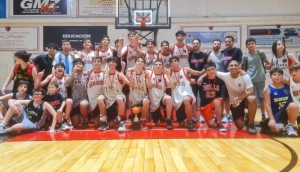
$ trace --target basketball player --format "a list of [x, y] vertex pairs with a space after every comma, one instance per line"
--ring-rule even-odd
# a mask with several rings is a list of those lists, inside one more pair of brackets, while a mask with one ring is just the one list
[[184, 43], [186, 34], [185, 33], [185, 32], [180, 30], [175, 33], [177, 43], [171, 46], [171, 50], [174, 57], [175, 56], [179, 57], [179, 65], [181, 68], [185, 67], [190, 67], [188, 59], [189, 55], [189, 51], [192, 51], [193, 49], [194, 48], [190, 45]]
[[148, 70], [153, 70], [154, 62], [157, 58], [157, 51], [154, 50], [154, 49], [156, 45], [154, 41], [152, 40], [148, 40], [146, 41], [146, 45], [147, 51], [144, 51], [140, 50], [139, 45], [139, 37], [137, 34], [135, 37], [135, 45], [134, 49], [137, 53], [139, 55], [146, 59], [145, 68]]
[[[290, 89], [292, 98], [294, 103], [295, 103], [300, 107], [300, 64], [294, 64], [290, 66], [289, 71], [291, 76], [289, 80]], [[299, 115], [300, 113], [300, 109], [299, 110]]]
[[88, 77], [89, 75], [87, 86], [87, 92], [90, 105], [90, 110], [92, 114], [94, 125], [100, 130], [106, 130], [108, 126], [104, 127], [104, 125], [101, 125], [103, 127], [100, 127], [100, 118], [99, 119], [100, 111], [100, 107], [104, 108], [105, 111], [105, 107], [103, 107], [99, 104], [104, 100], [104, 90], [103, 86], [104, 80], [104, 74], [101, 70], [101, 62], [103, 58], [98, 56], [94, 57], [92, 61], [93, 65], [93, 69], [89, 71], [88, 72]]
[[71, 95], [71, 99], [67, 99], [67, 102], [72, 101], [72, 103], [67, 103], [66, 106], [65, 120], [69, 119], [70, 116], [73, 127], [77, 127], [80, 121], [81, 117], [83, 121], [81, 128], [81, 129], [85, 129], [88, 128], [87, 119], [89, 109], [89, 105], [87, 91], [88, 75], [83, 72], [84, 62], [79, 58], [73, 60], [74, 68], [73, 72], [69, 75], [69, 76], [66, 81], [66, 85], [67, 87], [71, 87], [72, 94]]
[[126, 58], [126, 64], [127, 62], [126, 71], [129, 68], [133, 68], [135, 65], [135, 61], [137, 57], [137, 53], [134, 49], [135, 43], [135, 39], [136, 33], [131, 31], [127, 34], [128, 38], [129, 44], [128, 46], [123, 47], [124, 41], [123, 35], [120, 39], [119, 37], [119, 46], [117, 56], [118, 54], [118, 58], [122, 58], [125, 54]]
[[272, 133], [276, 133], [277, 134], [281, 133], [281, 131], [286, 123], [288, 122], [286, 129], [288, 136], [298, 136], [297, 132], [298, 126], [297, 128], [296, 121], [298, 116], [299, 108], [297, 104], [297, 103], [292, 102], [292, 97], [291, 99], [290, 93], [289, 86], [282, 83], [283, 75], [283, 70], [279, 68], [273, 68], [270, 72], [270, 74], [273, 84], [268, 86], [268, 90], [266, 91], [264, 95], [265, 95], [266, 109], [269, 117], [269, 121], [268, 125]]
[[[101, 102], [101, 106], [105, 106], [107, 110], [102, 110], [104, 109], [100, 107], [100, 112], [102, 116], [102, 119], [107, 119], [108, 127], [112, 128], [116, 126], [116, 124], [115, 120], [118, 115], [121, 116], [125, 116], [125, 105], [126, 101], [124, 93], [122, 92], [122, 88], [123, 84], [126, 84], [133, 88], [133, 85], [132, 80], [130, 81], [121, 73], [116, 70], [116, 67], [118, 63], [118, 58], [117, 58], [113, 56], [108, 58], [107, 59], [108, 70], [104, 75], [104, 90], [105, 100]], [[121, 122], [118, 131], [125, 131], [126, 127], [124, 122]]]
[[[46, 91], [41, 88], [37, 88], [33, 90], [33, 100], [19, 100], [9, 99], [8, 103], [10, 107], [5, 116], [3, 121], [0, 124], [0, 134], [11, 133], [17, 133], [23, 130], [37, 131], [38, 130], [44, 125], [47, 117], [46, 113], [44, 113], [45, 111], [49, 112], [52, 116], [52, 123], [49, 132], [51, 133], [55, 133], [55, 127], [57, 119], [57, 115], [56, 112], [50, 104], [41, 100], [44, 98]], [[16, 122], [18, 123], [9, 128], [6, 128], [7, 125], [10, 119], [14, 117], [15, 115]], [[26, 111], [24, 107], [22, 106], [27, 106], [27, 110]]]
[[108, 69], [106, 61], [107, 58], [113, 56], [114, 52], [117, 52], [115, 48], [113, 47], [109, 47], [110, 41], [110, 40], [109, 36], [105, 35], [103, 35], [101, 39], [101, 45], [98, 45], [97, 48], [98, 50], [96, 52], [96, 56], [98, 56], [102, 57], [102, 61], [101, 65], [102, 63], [101, 69], [106, 71]]
[[146, 62], [146, 60], [142, 57], [138, 57], [136, 60], [135, 68], [134, 66], [133, 70], [127, 71], [127, 76], [129, 80], [132, 80], [133, 84], [133, 88], [130, 88], [129, 99], [129, 103], [130, 107], [135, 106], [141, 106], [141, 117], [140, 121], [142, 130], [147, 130], [148, 128], [146, 124], [147, 120], [146, 119], [147, 114], [148, 114], [150, 102], [147, 90], [151, 88], [152, 86], [149, 77], [149, 71], [145, 70], [144, 70]]
[[[248, 107], [248, 119], [249, 117], [248, 132], [250, 134], [254, 134], [258, 133], [254, 125], [254, 120], [256, 112], [256, 97], [254, 96], [254, 92], [252, 83], [250, 78], [249, 75], [240, 76], [239, 67], [239, 62], [234, 60], [232, 60], [229, 64], [228, 68], [229, 72], [228, 73], [218, 72], [217, 73], [217, 77], [218, 77], [224, 81], [228, 90], [229, 95], [230, 99], [231, 107], [230, 107], [235, 125], [238, 129], [239, 130], [243, 129], [244, 125], [244, 109]], [[198, 83], [201, 83], [202, 77], [205, 77], [205, 74], [198, 79]]]
[[[226, 128], [221, 124], [221, 120], [223, 109], [222, 105], [223, 101], [223, 96], [225, 89], [225, 84], [220, 78], [216, 77], [216, 64], [213, 62], [209, 62], [204, 65], [204, 67], [207, 77], [204, 77], [202, 82], [199, 88], [199, 92], [201, 100], [201, 111], [207, 125], [212, 128], [213, 127], [217, 126], [218, 130], [221, 132], [225, 132]], [[216, 122], [218, 123], [215, 123], [214, 114], [216, 114]]]
[[172, 100], [171, 96], [167, 95], [165, 92], [167, 87], [170, 86], [170, 88], [174, 88], [174, 83], [170, 76], [170, 70], [165, 68], [163, 63], [162, 60], [156, 60], [154, 63], [154, 69], [150, 74], [150, 79], [152, 86], [149, 90], [150, 104], [150, 111], [152, 114], [153, 118], [153, 122], [156, 123], [160, 120], [162, 115], [161, 114], [160, 107], [162, 107], [166, 109], [166, 113], [165, 115], [167, 119], [166, 120], [166, 128], [169, 130], [173, 130], [171, 118], [173, 108], [172, 104]]
[[165, 40], [161, 42], [161, 48], [158, 55], [158, 59], [162, 60], [163, 63], [166, 69], [171, 69], [171, 66], [169, 62], [169, 58], [173, 56], [172, 54], [173, 53], [169, 51], [170, 47], [169, 49], [169, 42]]
[[189, 75], [200, 76], [201, 73], [199, 71], [195, 71], [187, 67], [180, 68], [179, 65], [179, 57], [175, 56], [174, 56], [169, 59], [172, 68], [171, 73], [171, 77], [173, 80], [175, 86], [172, 90], [173, 105], [176, 111], [177, 122], [178, 121], [180, 125], [180, 126], [184, 126], [185, 119], [187, 119], [188, 125], [188, 130], [191, 131], [195, 131], [195, 127], [194, 127], [192, 118], [193, 116], [192, 104], [195, 103], [196, 100], [191, 88]]
[[95, 57], [95, 52], [90, 48], [92, 48], [92, 44], [90, 39], [85, 39], [81, 42], [83, 42], [83, 45], [84, 49], [82, 51], [78, 52], [79, 57], [82, 59], [85, 65], [84, 66], [84, 71], [88, 71], [92, 69], [93, 67], [92, 62], [92, 58]]

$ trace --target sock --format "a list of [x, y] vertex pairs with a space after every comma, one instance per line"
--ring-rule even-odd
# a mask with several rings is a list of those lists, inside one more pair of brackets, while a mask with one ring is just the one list
[[6, 125], [7, 125], [5, 121], [3, 120], [0, 125], [0, 126], [4, 128]]
[[107, 121], [107, 116], [102, 116], [102, 121]]

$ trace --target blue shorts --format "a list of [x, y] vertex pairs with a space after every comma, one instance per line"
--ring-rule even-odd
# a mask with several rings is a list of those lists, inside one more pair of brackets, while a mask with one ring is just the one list
[[23, 130], [37, 130], [36, 125], [29, 120], [27, 116], [27, 112], [28, 113], [24, 108], [22, 108], [22, 112], [21, 115], [15, 117], [15, 119], [17, 123], [21, 123], [23, 128]]

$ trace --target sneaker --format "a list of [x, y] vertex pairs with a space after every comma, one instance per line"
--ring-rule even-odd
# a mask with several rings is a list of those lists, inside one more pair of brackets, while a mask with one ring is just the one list
[[228, 119], [226, 115], [224, 115], [221, 120], [221, 122], [226, 123], [228, 122]]
[[101, 124], [99, 128], [97, 129], [103, 131], [108, 129], [109, 127], [107, 123], [107, 121], [101, 121]]
[[266, 119], [266, 115], [264, 114], [262, 114], [262, 118], [261, 121], [264, 121]]
[[119, 125], [118, 131], [122, 132], [126, 131], [126, 127], [124, 122], [122, 120]]
[[171, 119], [167, 119], [166, 122], [166, 126], [167, 130], [172, 130], [173, 129], [172, 124], [172, 123]]
[[218, 122], [217, 127], [220, 132], [226, 132], [227, 131], [225, 127], [220, 123], [219, 124]]
[[70, 128], [64, 121], [61, 126], [60, 130], [65, 131], [69, 131], [70, 129]]
[[156, 121], [158, 122], [154, 122], [154, 126], [160, 126], [160, 120]]
[[254, 125], [255, 124], [249, 124], [248, 127], [248, 133], [251, 134], [257, 134], [257, 131]]
[[177, 117], [174, 117], [173, 120], [173, 122], [177, 122]]
[[56, 132], [57, 131], [60, 130], [62, 124], [61, 123], [57, 123], [55, 127]]
[[4, 134], [8, 131], [5, 129], [5, 127], [0, 126], [0, 134]]
[[187, 125], [188, 131], [193, 132], [196, 130], [195, 128], [192, 120], [189, 120], [188, 123], [188, 127]]
[[193, 116], [192, 119], [194, 124], [197, 124], [198, 121], [196, 116]]
[[88, 124], [86, 123], [82, 123], [81, 129], [85, 129], [88, 128]]
[[121, 119], [118, 115], [115, 120], [116, 120], [116, 124], [118, 125], [119, 123], [120, 125]]
[[227, 120], [228, 122], [232, 122], [233, 120], [232, 121], [232, 116], [228, 114], [227, 116]]
[[148, 130], [148, 127], [146, 123], [148, 121], [144, 120], [140, 120], [141, 128], [141, 130]]
[[294, 127], [294, 126], [289, 124], [289, 125], [286, 126], [286, 129], [288, 136], [298, 136], [297, 132]]
[[199, 117], [199, 122], [204, 123], [205, 121], [204, 117], [201, 115]]
[[100, 115], [100, 121], [102, 121], [102, 115], [100, 113], [99, 117]]

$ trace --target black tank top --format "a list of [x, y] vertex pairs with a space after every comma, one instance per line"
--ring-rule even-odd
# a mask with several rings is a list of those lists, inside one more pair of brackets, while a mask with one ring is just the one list
[[33, 123], [36, 123], [40, 121], [42, 117], [44, 112], [43, 107], [44, 101], [42, 101], [36, 108], [34, 105], [34, 101], [32, 101], [34, 100], [30, 101], [27, 107], [28, 112], [27, 115], [28, 119]]
[[32, 77], [29, 77], [27, 70], [28, 66], [24, 69], [21, 69], [21, 67], [18, 67], [18, 71], [16, 75], [15, 73], [15, 78], [13, 86], [13, 88], [12, 92], [18, 92], [18, 83], [20, 80], [24, 80], [29, 82], [30, 85], [29, 86], [27, 90], [27, 93], [31, 95], [32, 91], [34, 87], [34, 82]]

